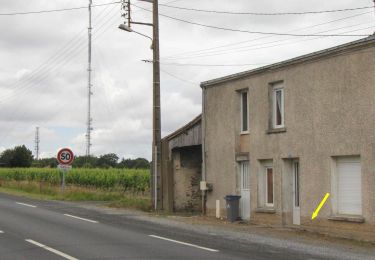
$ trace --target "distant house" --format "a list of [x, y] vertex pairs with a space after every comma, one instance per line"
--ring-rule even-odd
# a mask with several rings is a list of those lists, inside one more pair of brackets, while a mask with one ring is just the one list
[[[267, 66], [207, 81], [202, 83], [203, 97], [202, 132], [203, 162], [202, 173], [203, 179], [212, 185], [212, 191], [206, 193], [207, 214], [226, 216], [224, 196], [230, 194], [241, 194], [241, 217], [254, 223], [293, 226], [325, 233], [336, 234], [364, 239], [375, 240], [375, 36], [367, 38]], [[316, 219], [311, 219], [312, 214], [326, 193], [331, 193], [329, 198]]]
[[169, 211], [178, 211], [201, 212], [202, 206], [200, 186], [202, 163], [202, 151], [201, 146], [202, 142], [201, 115], [199, 115], [190, 122], [176, 131], [162, 139], [162, 155], [161, 159], [162, 167], [161, 183], [160, 187], [161, 191], [159, 193], [163, 196], [159, 200], [159, 208]]

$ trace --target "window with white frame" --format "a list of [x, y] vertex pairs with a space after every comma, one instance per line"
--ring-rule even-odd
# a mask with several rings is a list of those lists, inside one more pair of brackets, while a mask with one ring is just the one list
[[275, 128], [283, 128], [284, 126], [284, 91], [283, 84], [281, 83], [277, 83], [272, 85], [272, 127]]
[[258, 206], [261, 207], [273, 207], [274, 205], [274, 174], [273, 170], [272, 161], [264, 161], [266, 162], [261, 162], [261, 165], [260, 170], [258, 174]]
[[274, 203], [274, 197], [273, 186], [274, 188], [273, 181], [274, 183], [273, 169], [272, 167], [266, 166], [265, 169], [265, 179], [266, 177], [265, 184], [265, 188], [266, 192], [265, 195], [266, 199], [265, 201], [265, 205], [269, 207], [273, 207]]
[[354, 157], [339, 157], [335, 158], [335, 162], [332, 182], [333, 202], [333, 213], [340, 215], [362, 215], [362, 184], [361, 171], [360, 156]]
[[249, 130], [248, 110], [248, 92], [246, 91], [244, 91], [240, 93], [241, 95], [241, 133], [247, 133]]

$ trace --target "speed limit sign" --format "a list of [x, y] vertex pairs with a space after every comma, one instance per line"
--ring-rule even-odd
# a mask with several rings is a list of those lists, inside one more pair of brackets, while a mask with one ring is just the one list
[[62, 165], [71, 165], [74, 159], [74, 156], [72, 151], [68, 148], [63, 148], [58, 151], [57, 158], [58, 162]]

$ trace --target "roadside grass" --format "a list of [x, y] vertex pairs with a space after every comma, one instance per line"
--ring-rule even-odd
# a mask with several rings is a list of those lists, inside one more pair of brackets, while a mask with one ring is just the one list
[[81, 187], [71, 185], [67, 185], [63, 194], [60, 186], [50, 184], [42, 182], [14, 181], [0, 181], [0, 192], [27, 197], [38, 199], [47, 200], [78, 201], [89, 201], [102, 202], [111, 207], [122, 208], [128, 208], [146, 211], [151, 211], [151, 203], [147, 192], [138, 192], [124, 191], [120, 189], [104, 189]]

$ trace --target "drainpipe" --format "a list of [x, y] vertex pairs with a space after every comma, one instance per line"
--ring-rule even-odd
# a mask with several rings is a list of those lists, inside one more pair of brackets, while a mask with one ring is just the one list
[[[205, 129], [205, 120], [206, 110], [205, 106], [206, 102], [206, 92], [205, 88], [201, 86], [202, 88], [202, 181], [206, 181], [206, 161], [205, 156], [206, 158], [205, 139], [206, 132]], [[206, 213], [206, 190], [202, 190], [202, 214], [205, 215]]]

